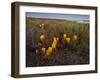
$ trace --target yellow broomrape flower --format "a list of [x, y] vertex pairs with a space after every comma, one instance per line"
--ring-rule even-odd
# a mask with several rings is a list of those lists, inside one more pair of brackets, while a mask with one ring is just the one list
[[40, 39], [42, 42], [45, 38], [45, 35], [43, 34], [41, 36], [40, 34]]
[[40, 28], [42, 26], [40, 23]]
[[48, 56], [52, 54], [52, 47], [48, 47], [47, 51], [46, 52], [47, 57]]
[[67, 35], [65, 34], [63, 34], [63, 38], [66, 39]]
[[41, 48], [42, 52], [45, 53], [46, 52], [46, 48]]
[[69, 43], [70, 43], [71, 38], [70, 40], [70, 38], [66, 38], [66, 42]]
[[56, 38], [58, 42], [59, 40], [58, 36], [57, 38]]
[[53, 37], [53, 41], [56, 41], [57, 40], [56, 37]]
[[41, 25], [44, 26], [44, 24]]
[[77, 40], [77, 35], [74, 35], [73, 38], [75, 40]]
[[56, 40], [52, 42], [55, 43], [53, 44], [57, 45], [57, 40]]
[[52, 46], [53, 49], [55, 49], [57, 44], [55, 43], [53, 43]]
[[56, 48], [57, 44], [57, 38], [55, 37], [54, 36], [52, 46], [51, 46], [54, 50]]

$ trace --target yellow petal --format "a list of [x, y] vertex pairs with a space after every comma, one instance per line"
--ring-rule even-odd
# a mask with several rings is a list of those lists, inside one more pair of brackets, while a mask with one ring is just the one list
[[59, 38], [57, 36], [57, 41], [59, 41]]
[[63, 34], [63, 38], [66, 39], [67, 35], [65, 34]]
[[44, 26], [44, 24], [41, 25]]
[[77, 35], [74, 35], [73, 38], [75, 40], [77, 40]]
[[41, 36], [40, 34], [40, 39], [42, 42], [45, 38], [45, 35], [43, 34]]
[[45, 53], [46, 52], [46, 48], [41, 48], [42, 52]]
[[47, 51], [46, 52], [46, 53], [48, 56], [52, 54], [52, 47], [48, 47]]
[[56, 44], [54, 42], [52, 45], [52, 48], [56, 48]]
[[71, 38], [70, 40], [70, 38], [66, 38], [67, 43], [70, 43]]

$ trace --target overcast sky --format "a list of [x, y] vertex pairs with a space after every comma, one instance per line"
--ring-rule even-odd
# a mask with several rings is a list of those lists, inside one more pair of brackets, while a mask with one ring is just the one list
[[81, 21], [79, 20], [83, 21], [84, 20], [89, 21], [89, 17], [90, 19], [89, 15], [85, 15], [71, 14], [60, 14], [56, 13], [58, 14], [52, 13], [38, 13], [30, 12], [26, 12], [26, 16], [29, 17], [37, 18], [41, 18], [54, 19], [59, 19], [70, 20], [74, 20]]

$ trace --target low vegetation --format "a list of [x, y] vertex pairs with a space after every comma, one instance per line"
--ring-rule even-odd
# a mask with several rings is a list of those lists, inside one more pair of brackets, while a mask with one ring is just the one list
[[44, 66], [64, 65], [73, 65], [84, 64], [88, 64], [89, 62], [89, 24], [87, 23], [80, 23], [76, 21], [63, 20], [49, 19], [40, 19], [36, 18], [26, 17], [26, 65], [27, 67]]

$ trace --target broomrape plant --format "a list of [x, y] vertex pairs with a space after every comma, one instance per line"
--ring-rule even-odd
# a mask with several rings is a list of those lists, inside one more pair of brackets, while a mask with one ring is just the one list
[[[41, 49], [42, 53], [48, 56], [51, 56], [53, 53], [56, 48], [57, 50], [57, 44], [59, 43], [59, 39], [61, 38], [58, 37], [53, 37], [53, 42], [51, 43], [51, 47], [50, 45], [47, 49], [43, 47]], [[77, 41], [78, 36], [76, 35], [72, 36], [72, 38], [66, 36], [68, 35], [64, 33], [63, 36], [64, 42], [69, 44], [71, 42], [71, 38], [72, 39]], [[40, 34], [40, 39], [41, 41], [45, 41], [46, 39], [44, 34], [42, 34], [41, 36]]]

